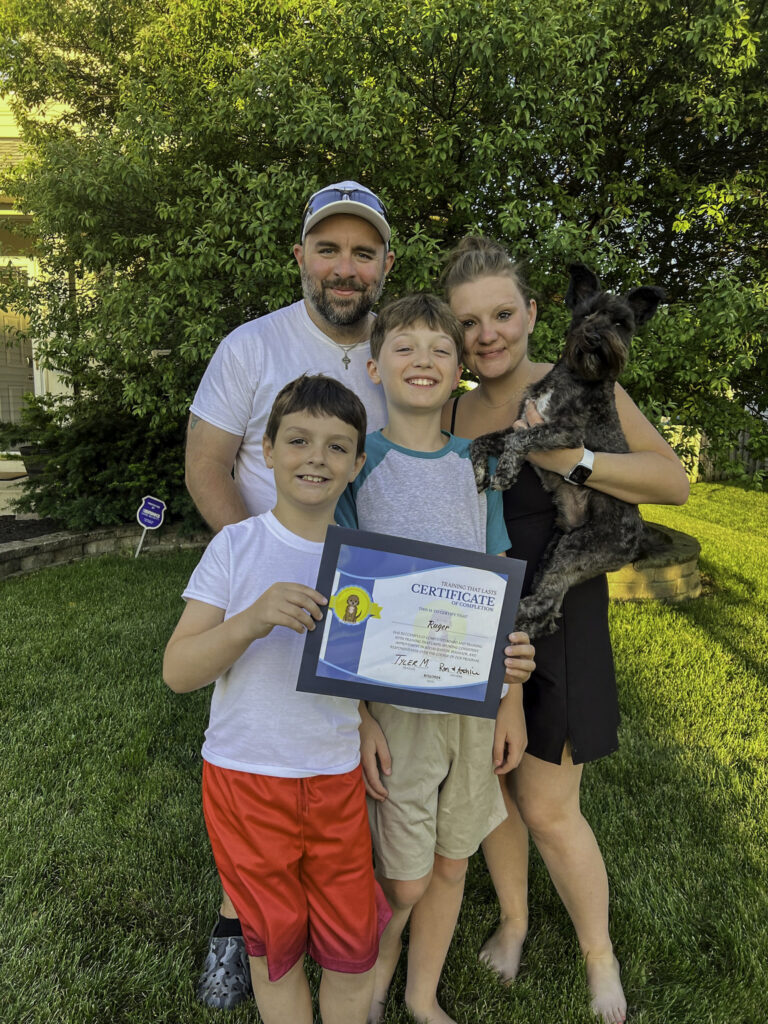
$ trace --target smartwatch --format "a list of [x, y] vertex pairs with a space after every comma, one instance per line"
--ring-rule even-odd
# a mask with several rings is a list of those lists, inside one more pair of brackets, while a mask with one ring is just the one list
[[567, 472], [563, 476], [565, 481], [575, 485], [584, 485], [592, 473], [594, 458], [594, 453], [585, 447], [583, 455], [580, 461]]

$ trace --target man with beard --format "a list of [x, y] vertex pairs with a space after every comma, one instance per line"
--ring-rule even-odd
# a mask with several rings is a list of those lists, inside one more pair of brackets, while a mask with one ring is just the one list
[[187, 437], [186, 485], [199, 511], [216, 533], [225, 525], [268, 511], [276, 498], [271, 471], [266, 468], [261, 450], [264, 430], [274, 398], [285, 384], [304, 373], [324, 373], [340, 380], [358, 394], [367, 410], [369, 430], [377, 430], [387, 422], [381, 389], [371, 383], [366, 367], [370, 354], [368, 341], [373, 320], [372, 308], [380, 296], [395, 256], [389, 249], [390, 230], [384, 206], [373, 192], [352, 180], [325, 187], [311, 196], [304, 211], [300, 243], [292, 249], [301, 272], [303, 300], [235, 328], [220, 344], [206, 370], [192, 404]]
[[[372, 382], [367, 372], [372, 311], [395, 259], [389, 248], [390, 232], [385, 208], [375, 194], [355, 181], [343, 181], [312, 194], [304, 210], [300, 242], [292, 249], [301, 273], [303, 300], [235, 328], [220, 344], [205, 372], [191, 406], [186, 453], [186, 485], [198, 509], [215, 532], [230, 524], [270, 510], [275, 502], [274, 476], [263, 460], [262, 439], [275, 396], [288, 383], [304, 373], [322, 373], [337, 378], [357, 393], [366, 408], [369, 430], [377, 430], [387, 422], [383, 390]], [[225, 892], [218, 921], [211, 937], [206, 961], [197, 989], [197, 998], [210, 1007], [231, 1008], [249, 997], [251, 989], [248, 960], [234, 906]]]

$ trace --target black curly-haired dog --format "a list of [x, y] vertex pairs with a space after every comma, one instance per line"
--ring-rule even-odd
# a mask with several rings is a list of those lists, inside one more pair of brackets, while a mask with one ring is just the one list
[[[590, 451], [622, 453], [629, 450], [618, 418], [614, 395], [615, 382], [627, 362], [631, 339], [637, 327], [651, 318], [666, 294], [658, 287], [639, 287], [622, 296], [603, 291], [595, 274], [582, 264], [570, 265], [570, 284], [564, 301], [572, 313], [563, 354], [551, 371], [527, 390], [524, 398], [533, 400], [546, 423], [526, 429], [510, 429], [482, 436], [472, 442], [471, 453], [479, 492], [489, 487], [503, 491], [514, 482], [528, 453], [540, 450], [584, 447]], [[571, 481], [553, 472], [534, 467], [557, 507], [557, 529], [539, 564], [530, 595], [521, 601], [515, 628], [527, 631], [532, 638], [554, 633], [565, 593], [576, 583], [621, 567], [653, 547], [636, 506], [578, 483], [589, 474], [589, 467], [575, 467]], [[495, 474], [489, 478], [488, 457], [499, 456]]]

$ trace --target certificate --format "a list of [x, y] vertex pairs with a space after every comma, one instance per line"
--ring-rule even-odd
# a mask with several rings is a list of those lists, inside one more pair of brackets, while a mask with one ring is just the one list
[[503, 649], [513, 628], [525, 567], [522, 561], [362, 531], [328, 527], [316, 588], [330, 599], [323, 620], [307, 634], [297, 687], [299, 691], [377, 701], [422, 709], [492, 718], [496, 716], [505, 672]]

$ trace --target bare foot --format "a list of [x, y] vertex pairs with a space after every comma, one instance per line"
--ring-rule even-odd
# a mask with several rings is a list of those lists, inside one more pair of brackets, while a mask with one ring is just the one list
[[457, 1024], [457, 1022], [451, 1017], [440, 1007], [435, 999], [431, 1007], [425, 1008], [417, 1007], [409, 1001], [406, 992], [406, 1007], [419, 1024]]
[[387, 959], [380, 946], [380, 952], [375, 967], [375, 976], [373, 997], [367, 1019], [367, 1024], [378, 1024], [383, 1018], [388, 998], [389, 990], [399, 959], [403, 944], [398, 943], [392, 957]]
[[606, 1024], [622, 1024], [626, 1019], [626, 1002], [620, 978], [620, 966], [614, 954], [594, 955], [588, 953], [585, 958], [587, 981], [592, 998], [590, 1005], [593, 1012]]
[[519, 969], [523, 945], [527, 934], [527, 925], [518, 921], [507, 920], [501, 922], [498, 928], [482, 947], [479, 954], [479, 959], [498, 975], [503, 984], [509, 984], [516, 978]]

